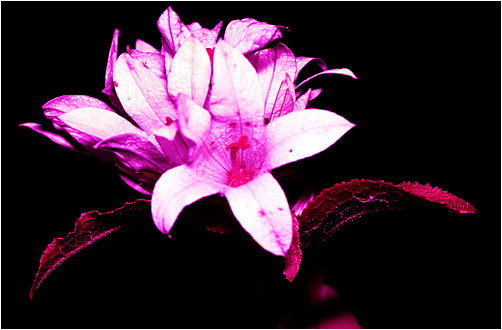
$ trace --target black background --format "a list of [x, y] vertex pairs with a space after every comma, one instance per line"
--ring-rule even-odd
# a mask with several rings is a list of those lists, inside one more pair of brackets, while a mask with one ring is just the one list
[[[310, 309], [302, 299], [310, 274], [321, 269], [329, 283], [339, 291], [345, 306], [351, 310], [364, 328], [500, 328], [500, 2], [479, 3], [362, 3], [303, 2], [257, 3], [143, 3], [2, 3], [2, 328], [72, 328], [241, 327], [312, 326], [315, 318], [327, 312]], [[478, 209], [475, 215], [436, 214], [373, 216], [347, 227], [315, 254], [306, 255], [297, 279], [291, 284], [283, 279], [277, 259], [261, 251], [245, 234], [225, 237], [207, 233], [180, 217], [169, 240], [150, 225], [113, 234], [69, 259], [48, 278], [31, 303], [27, 295], [42, 252], [53, 237], [66, 235], [82, 212], [95, 209], [105, 212], [141, 196], [118, 179], [113, 168], [83, 155], [72, 153], [18, 124], [25, 122], [47, 123], [40, 106], [54, 97], [66, 94], [83, 94], [107, 100], [101, 93], [108, 51], [114, 28], [120, 28], [119, 53], [140, 38], [160, 49], [156, 20], [170, 4], [186, 24], [196, 21], [211, 29], [217, 22], [248, 17], [291, 28], [282, 41], [298, 56], [322, 57], [330, 68], [349, 67], [360, 79], [337, 76], [319, 77], [312, 85], [324, 91], [313, 106], [335, 111], [357, 125], [329, 150], [294, 165], [308, 184], [320, 189], [355, 178], [381, 179], [395, 183], [411, 180], [438, 186], [472, 203]]]

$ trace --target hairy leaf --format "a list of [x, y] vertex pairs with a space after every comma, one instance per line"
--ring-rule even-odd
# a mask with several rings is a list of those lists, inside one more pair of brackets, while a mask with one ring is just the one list
[[321, 192], [304, 210], [298, 218], [300, 225], [300, 240], [302, 249], [313, 248], [327, 239], [346, 224], [367, 215], [384, 211], [390, 211], [411, 210], [434, 205], [463, 213], [475, 213], [475, 208], [465, 201], [438, 188], [434, 188], [427, 184], [423, 185], [416, 183], [404, 183], [397, 185], [382, 181], [361, 180], [355, 179], [347, 183], [343, 182]]
[[98, 240], [126, 226], [138, 223], [146, 217], [150, 217], [150, 200], [139, 199], [135, 201], [127, 203], [122, 207], [106, 213], [101, 213], [95, 210], [83, 213], [77, 220], [75, 225], [75, 229], [63, 238], [55, 238], [47, 247], [42, 255], [39, 268], [36, 275], [29, 294], [31, 300], [41, 284], [53, 270], [74, 254]]
[[302, 258], [302, 252], [300, 247], [299, 234], [299, 224], [297, 218], [294, 213], [292, 213], [293, 225], [293, 239], [290, 248], [285, 256], [285, 267], [283, 273], [288, 280], [292, 282], [296, 276], [299, 270], [300, 265]]

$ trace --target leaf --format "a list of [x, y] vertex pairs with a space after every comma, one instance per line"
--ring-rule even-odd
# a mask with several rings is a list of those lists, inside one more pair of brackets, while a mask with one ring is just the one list
[[101, 213], [95, 210], [83, 213], [77, 220], [75, 225], [75, 229], [63, 238], [55, 238], [47, 247], [41, 257], [40, 265], [30, 290], [29, 296], [31, 300], [41, 284], [54, 269], [60, 265], [71, 256], [87, 246], [108, 235], [126, 226], [138, 223], [146, 216], [150, 217], [150, 200], [139, 199], [135, 201], [126, 203], [124, 206], [109, 212]]
[[434, 188], [427, 184], [423, 185], [416, 183], [402, 183], [398, 185], [382, 181], [361, 180], [355, 179], [347, 183], [343, 182], [321, 192], [304, 210], [298, 218], [300, 225], [300, 240], [302, 249], [315, 247], [328, 239], [331, 235], [339, 230], [346, 224], [367, 215], [384, 211], [390, 211], [411, 210], [434, 205], [462, 213], [475, 213], [475, 208], [465, 201], [438, 188]]
[[299, 232], [299, 223], [294, 213], [292, 213], [293, 225], [293, 239], [290, 248], [285, 256], [285, 267], [283, 273], [288, 280], [288, 281], [292, 282], [296, 276], [299, 270], [300, 265], [302, 258], [302, 252], [300, 247]]
[[422, 185], [416, 182], [413, 183], [409, 182], [404, 182], [396, 186], [406, 191], [415, 195], [423, 198], [431, 202], [439, 203], [445, 205], [449, 208], [453, 210], [457, 211], [461, 213], [475, 213], [476, 209], [472, 205], [461, 199], [437, 187], [432, 187], [428, 184]]

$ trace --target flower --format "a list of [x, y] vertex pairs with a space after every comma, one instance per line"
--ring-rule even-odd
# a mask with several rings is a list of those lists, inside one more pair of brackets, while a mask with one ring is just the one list
[[[289, 206], [285, 194], [270, 172], [273, 169], [294, 161], [311, 156], [324, 150], [334, 143], [354, 125], [340, 116], [325, 110], [310, 109], [306, 111], [283, 111], [287, 103], [267, 103], [259, 76], [251, 64], [240, 51], [223, 39], [215, 45], [211, 88], [205, 109], [181, 92], [177, 100], [178, 121], [180, 132], [194, 142], [193, 152], [196, 156], [186, 163], [165, 172], [156, 183], [152, 195], [152, 213], [155, 224], [164, 233], [168, 234], [184, 207], [204, 197], [218, 193], [225, 196], [234, 215], [244, 229], [266, 250], [276, 255], [285, 255], [292, 241], [292, 220]], [[280, 114], [271, 120], [270, 109]]]
[[[211, 71], [210, 58], [222, 24], [220, 21], [212, 30], [202, 28], [197, 21], [187, 26], [183, 24], [176, 13], [170, 7], [159, 17], [158, 26], [162, 38], [162, 47], [160, 51], [138, 38], [134, 49], [127, 48], [127, 52], [122, 54], [117, 59], [119, 30], [114, 31], [105, 74], [105, 87], [102, 92], [107, 95], [115, 110], [100, 100], [84, 95], [65, 95], [51, 100], [42, 106], [45, 116], [51, 120], [58, 133], [46, 131], [37, 123], [27, 123], [20, 125], [33, 129], [68, 149], [89, 153], [105, 160], [112, 161], [121, 171], [120, 177], [134, 189], [144, 194], [151, 194], [155, 182], [162, 173], [169, 169], [184, 163], [189, 156], [190, 141], [177, 132], [177, 112], [173, 101], [180, 92], [193, 97], [196, 103], [200, 105], [204, 103], [208, 89]], [[280, 31], [281, 27], [250, 19], [230, 21], [224, 36], [244, 53], [265, 47], [269, 42], [281, 37]], [[205, 61], [207, 65], [199, 65], [199, 71], [188, 77], [186, 68], [195, 53], [199, 55], [196, 61]], [[67, 138], [65, 132], [70, 134], [81, 146], [76, 146], [73, 140]], [[190, 48], [197, 48], [197, 52], [193, 53]]]
[[[195, 22], [186, 26], [170, 6], [160, 17], [157, 23], [161, 35], [162, 47], [160, 51], [142, 40], [137, 40], [135, 47], [117, 57], [119, 30], [114, 31], [105, 74], [105, 87], [102, 92], [107, 95], [115, 110], [100, 100], [84, 95], [65, 95], [49, 101], [42, 107], [58, 133], [45, 131], [36, 123], [23, 124], [69, 149], [85, 152], [114, 163], [120, 171], [120, 177], [139, 193], [152, 194], [152, 216], [157, 227], [164, 233], [168, 233], [184, 207], [204, 197], [218, 193], [226, 197], [235, 216], [245, 230], [266, 250], [277, 255], [285, 255], [292, 240], [292, 217], [286, 196], [270, 171], [285, 164], [311, 156], [328, 148], [354, 125], [330, 111], [307, 108], [309, 102], [319, 95], [321, 90], [302, 92], [304, 84], [316, 75], [295, 86], [298, 72], [314, 58], [296, 57], [283, 43], [276, 43], [285, 27], [272, 25], [249, 18], [231, 21], [226, 28], [223, 39], [217, 40], [222, 21], [210, 30]], [[328, 70], [321, 60], [322, 73], [336, 73], [353, 74], [347, 69]]]

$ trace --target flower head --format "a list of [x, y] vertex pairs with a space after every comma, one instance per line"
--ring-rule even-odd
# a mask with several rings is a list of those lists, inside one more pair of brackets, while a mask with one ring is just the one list
[[[65, 95], [47, 102], [43, 107], [45, 116], [52, 121], [57, 133], [46, 131], [34, 123], [23, 124], [67, 148], [88, 153], [112, 162], [118, 167], [122, 179], [139, 192], [152, 195], [152, 213], [155, 224], [164, 233], [168, 233], [184, 207], [206, 196], [218, 193], [226, 197], [233, 213], [244, 229], [265, 249], [277, 255], [285, 255], [292, 240], [292, 219], [286, 196], [270, 171], [285, 164], [313, 155], [329, 147], [354, 125], [332, 112], [306, 108], [321, 91], [302, 90], [306, 83], [316, 75], [296, 86], [298, 72], [314, 58], [295, 57], [285, 45], [276, 42], [285, 27], [265, 23], [249, 18], [231, 21], [226, 28], [223, 39], [217, 40], [223, 22], [208, 30], [196, 22], [185, 25], [170, 6], [160, 17], [157, 23], [161, 36], [161, 51], [141, 40], [118, 56], [118, 29], [114, 32], [106, 66], [104, 92], [116, 109], [97, 99], [83, 95]], [[353, 74], [347, 69], [327, 70], [321, 60], [322, 73]]]
[[[270, 121], [266, 120], [270, 113], [267, 107], [258, 75], [252, 65], [239, 51], [223, 39], [216, 44], [214, 54], [213, 77], [206, 110], [182, 93], [178, 98], [177, 105], [179, 117], [179, 127], [183, 135], [191, 137], [195, 144], [197, 157], [192, 161], [167, 171], [156, 183], [152, 198], [152, 215], [157, 226], [163, 233], [168, 233], [183, 208], [201, 198], [218, 193], [225, 196], [236, 218], [245, 230], [265, 249], [277, 255], [284, 255], [289, 248], [292, 237], [292, 218], [286, 197], [280, 186], [270, 173], [272, 169], [315, 154], [329, 147], [354, 125], [330, 111], [312, 109], [287, 113]], [[285, 105], [276, 105], [275, 109], [280, 112]]]

